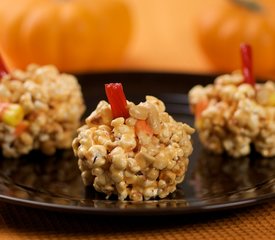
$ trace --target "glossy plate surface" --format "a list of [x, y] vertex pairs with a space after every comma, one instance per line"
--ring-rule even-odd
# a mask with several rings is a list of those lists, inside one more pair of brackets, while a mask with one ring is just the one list
[[[167, 198], [141, 202], [119, 201], [114, 197], [106, 200], [103, 194], [97, 193], [91, 188], [85, 188], [82, 183], [76, 160], [71, 150], [61, 151], [50, 158], [36, 152], [18, 159], [6, 159], [2, 157], [0, 161], [0, 200], [15, 204], [44, 209], [76, 213], [95, 214], [138, 215], [174, 214], [199, 213], [247, 206], [275, 199], [275, 158], [265, 159], [255, 153], [240, 159], [234, 159], [224, 156], [216, 156], [206, 153], [201, 146], [196, 133], [192, 138], [194, 150], [190, 158], [190, 162], [186, 178], [176, 191]], [[146, 95], [155, 95], [165, 102], [167, 110], [176, 120], [185, 122], [193, 126], [193, 118], [189, 111], [187, 96], [188, 91], [195, 83], [204, 85], [214, 80], [214, 76], [205, 76], [181, 74], [157, 73], [101, 73], [97, 74], [77, 76], [82, 86], [87, 108], [86, 116], [93, 110], [99, 100], [105, 99], [104, 88], [104, 83], [113, 82], [122, 82], [128, 99], [136, 103], [144, 100]]]

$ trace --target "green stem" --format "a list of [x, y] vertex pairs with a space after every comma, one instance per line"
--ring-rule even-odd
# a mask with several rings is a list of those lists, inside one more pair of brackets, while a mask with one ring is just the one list
[[258, 12], [263, 10], [263, 8], [261, 4], [257, 1], [251, 0], [231, 0], [232, 2], [245, 8], [252, 11]]

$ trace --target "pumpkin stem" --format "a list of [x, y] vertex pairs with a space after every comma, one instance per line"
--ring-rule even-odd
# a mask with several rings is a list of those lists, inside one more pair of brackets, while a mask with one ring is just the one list
[[6, 74], [8, 73], [8, 71], [3, 60], [1, 54], [0, 57], [0, 78]]
[[236, 4], [241, 6], [249, 10], [253, 11], [258, 12], [263, 10], [262, 6], [257, 1], [251, 0], [230, 0], [232, 1]]
[[255, 86], [255, 81], [253, 73], [253, 67], [252, 50], [251, 45], [244, 43], [243, 42], [240, 46], [242, 62], [242, 67], [244, 79], [244, 82], [253, 85], [251, 86]]

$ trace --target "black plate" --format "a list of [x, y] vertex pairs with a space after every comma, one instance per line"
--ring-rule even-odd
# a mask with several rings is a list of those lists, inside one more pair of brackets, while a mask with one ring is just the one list
[[[275, 198], [275, 158], [266, 159], [253, 152], [249, 157], [234, 159], [224, 156], [215, 156], [204, 152], [196, 134], [192, 137], [194, 150], [191, 156], [187, 175], [184, 181], [173, 194], [166, 198], [141, 202], [119, 201], [114, 197], [106, 200], [103, 194], [97, 193], [91, 188], [85, 188], [82, 183], [76, 160], [71, 150], [61, 151], [51, 157], [42, 156], [38, 151], [18, 159], [6, 159], [2, 157], [0, 161], [0, 199], [7, 202], [31, 207], [70, 212], [97, 214], [139, 215], [199, 213], [209, 211], [221, 210], [252, 205]], [[85, 116], [92, 111], [100, 99], [105, 99], [104, 90], [104, 83], [111, 82], [122, 82], [128, 99], [137, 103], [144, 100], [145, 95], [155, 95], [164, 101], [168, 112], [179, 121], [183, 121], [193, 126], [193, 118], [189, 111], [187, 96], [188, 91], [195, 83], [204, 85], [214, 80], [214, 76], [207, 76], [180, 74], [158, 73], [100, 73], [96, 74], [77, 76], [83, 88], [84, 97], [88, 108]]]

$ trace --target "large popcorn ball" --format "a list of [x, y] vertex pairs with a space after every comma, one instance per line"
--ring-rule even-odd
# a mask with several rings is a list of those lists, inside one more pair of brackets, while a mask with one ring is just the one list
[[70, 148], [77, 129], [80, 125], [80, 120], [85, 108], [80, 86], [76, 78], [70, 74], [59, 73], [56, 67], [51, 65], [39, 66], [33, 64], [28, 66], [27, 71], [15, 70], [2, 76], [0, 84], [0, 146], [5, 157], [18, 157], [31, 151], [37, 149], [48, 155], [54, 154], [57, 149], [61, 149]]
[[110, 104], [104, 100], [100, 101], [96, 108], [87, 118], [85, 123], [78, 131], [78, 135], [74, 140], [72, 145], [75, 154], [78, 158], [78, 163], [84, 185], [92, 185], [97, 191], [105, 193], [108, 197], [113, 194], [118, 196], [118, 200], [123, 200], [128, 199], [136, 201], [146, 200], [157, 197], [163, 198], [176, 190], [176, 186], [184, 180], [188, 165], [188, 158], [192, 152], [191, 135], [195, 130], [184, 123], [177, 122], [165, 111], [165, 107], [162, 101], [152, 96], [146, 96], [146, 101], [142, 102], [137, 105], [131, 102], [127, 102], [124, 109], [127, 109], [126, 117], [112, 117], [116, 114], [112, 103], [112, 99]]
[[239, 157], [247, 155], [251, 152], [251, 146], [254, 146], [255, 150], [265, 157], [275, 156], [275, 84], [271, 80], [264, 83], [251, 84], [245, 82], [244, 75], [240, 71], [236, 71], [231, 74], [227, 74], [219, 76], [215, 79], [214, 83], [206, 86], [197, 85], [192, 88], [189, 93], [189, 100], [192, 110], [195, 115], [195, 127], [198, 131], [200, 139], [204, 147], [210, 151], [217, 154], [227, 153], [229, 155], [235, 157]]

